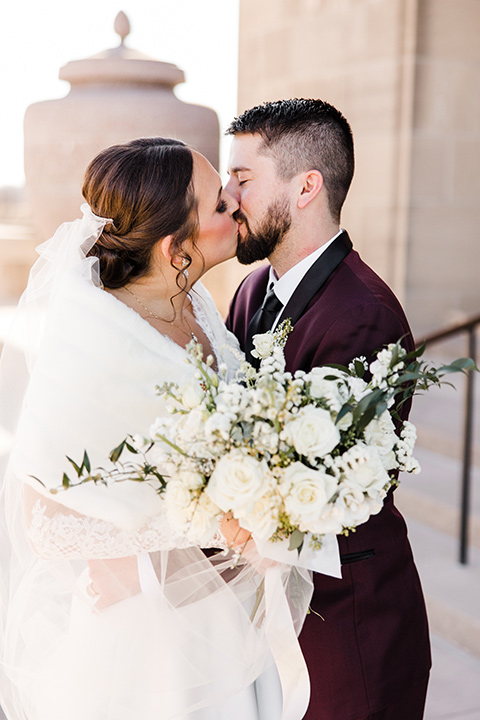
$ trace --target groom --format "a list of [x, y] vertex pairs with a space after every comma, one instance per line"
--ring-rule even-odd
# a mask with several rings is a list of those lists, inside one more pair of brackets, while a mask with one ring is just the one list
[[[346, 231], [340, 229], [340, 213], [354, 173], [353, 135], [347, 121], [334, 107], [322, 101], [297, 99], [267, 103], [249, 110], [233, 121], [227, 132], [233, 136], [229, 164], [230, 179], [226, 188], [240, 203], [238, 260], [245, 265], [268, 257], [270, 264], [251, 273], [241, 284], [232, 302], [228, 323], [248, 355], [252, 347], [252, 335], [266, 331], [287, 317], [295, 327], [284, 348], [288, 371], [305, 370], [326, 363], [348, 364], [357, 355], [370, 359], [376, 350], [403, 337], [406, 350], [413, 349], [413, 339], [403, 311], [392, 291], [357, 255]], [[347, 537], [338, 536], [343, 570], [341, 580], [315, 573], [312, 605], [299, 640], [310, 672], [312, 694], [306, 720], [422, 720], [430, 665], [428, 628], [422, 591], [407, 537], [405, 522], [395, 506], [392, 490], [385, 500], [383, 510]]]

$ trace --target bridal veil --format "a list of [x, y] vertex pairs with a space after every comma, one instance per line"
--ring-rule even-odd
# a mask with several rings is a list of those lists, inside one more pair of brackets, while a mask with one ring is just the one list
[[[20, 301], [0, 365], [0, 462], [1, 482], [0, 561], [0, 699], [9, 720], [98, 720], [215, 718], [215, 709], [244, 691], [281, 656], [291, 659], [292, 671], [282, 689], [289, 697], [305, 674], [296, 642], [307, 608], [312, 586], [307, 573], [263, 560], [254, 553], [234, 561], [231, 552], [220, 552], [209, 558], [170, 531], [156, 484], [125, 481], [105, 487], [91, 483], [64, 491], [61, 475], [72, 470], [66, 455], [80, 461], [86, 448], [94, 466], [108, 467], [108, 453], [129, 433], [146, 434], [155, 417], [166, 412], [154, 388], [165, 379], [181, 382], [193, 370], [185, 361], [185, 350], [158, 332], [132, 310], [101, 289], [97, 258], [87, 256], [109, 219], [96, 217], [85, 204], [82, 219], [61, 226], [54, 237], [39, 247], [40, 257], [31, 272], [28, 286]], [[87, 560], [102, 560], [113, 581], [125, 589], [124, 599], [99, 613], [88, 591]], [[230, 340], [207, 292], [197, 283], [194, 304], [214, 335], [219, 354]], [[130, 597], [120, 559], [137, 555], [153, 574], [151, 584]], [[302, 713], [285, 697], [282, 717], [294, 720]], [[273, 636], [287, 640], [272, 648]]]

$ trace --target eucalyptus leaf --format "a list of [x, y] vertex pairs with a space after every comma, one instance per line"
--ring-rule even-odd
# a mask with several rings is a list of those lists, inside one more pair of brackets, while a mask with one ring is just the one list
[[82, 467], [77, 464], [73, 459], [68, 456], [66, 456], [67, 459], [71, 464], [74, 468], [76, 472], [78, 477], [80, 477], [82, 473]]
[[126, 441], [124, 439], [117, 447], [112, 450], [108, 458], [112, 461], [110, 462], [116, 463], [119, 459], [126, 445]]
[[363, 377], [365, 373], [365, 367], [363, 362], [357, 359], [355, 359], [354, 364], [354, 369], [356, 374], [358, 378], [363, 378]]
[[91, 465], [89, 457], [86, 450], [85, 449], [82, 464], [82, 468], [84, 467], [88, 473], [92, 472], [91, 471]]
[[289, 551], [297, 550], [299, 554], [303, 546], [304, 538], [305, 533], [299, 530], [300, 529], [295, 529], [292, 533], [289, 538]]

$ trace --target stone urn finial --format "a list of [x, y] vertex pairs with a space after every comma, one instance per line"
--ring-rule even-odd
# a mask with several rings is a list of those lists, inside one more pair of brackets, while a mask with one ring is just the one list
[[123, 46], [126, 38], [130, 34], [131, 28], [129, 20], [126, 14], [121, 10], [117, 15], [114, 22], [114, 29], [116, 33], [120, 36], [121, 41], [119, 46]]

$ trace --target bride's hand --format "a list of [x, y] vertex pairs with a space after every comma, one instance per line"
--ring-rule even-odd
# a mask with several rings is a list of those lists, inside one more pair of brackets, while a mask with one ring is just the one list
[[122, 558], [102, 560], [88, 560], [90, 583], [87, 587], [87, 592], [94, 600], [95, 609], [102, 610], [110, 606], [136, 594], [141, 591], [136, 556]]
[[245, 547], [252, 537], [250, 532], [242, 528], [237, 520], [233, 517], [231, 513], [223, 515], [220, 525], [221, 531], [227, 542], [228, 548], [236, 548]]

